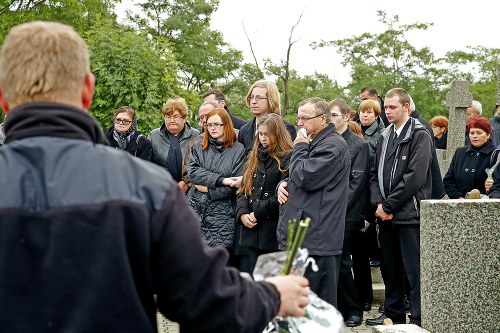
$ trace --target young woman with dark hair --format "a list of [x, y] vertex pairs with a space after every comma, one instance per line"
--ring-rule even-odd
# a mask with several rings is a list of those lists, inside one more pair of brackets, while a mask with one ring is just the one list
[[258, 133], [247, 159], [241, 187], [238, 192], [236, 215], [238, 222], [243, 224], [240, 241], [240, 245], [249, 246], [249, 272], [252, 273], [259, 255], [277, 251], [278, 247], [276, 232], [278, 222], [279, 208], [276, 191], [277, 184], [283, 179], [288, 178], [288, 167], [293, 146], [291, 137], [280, 116], [276, 114], [268, 114], [259, 119], [257, 125]]

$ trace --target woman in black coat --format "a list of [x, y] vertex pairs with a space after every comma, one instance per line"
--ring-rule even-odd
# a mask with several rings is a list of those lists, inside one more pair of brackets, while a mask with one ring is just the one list
[[111, 146], [126, 151], [135, 156], [151, 162], [152, 150], [152, 146], [150, 141], [138, 130], [136, 112], [131, 108], [127, 106], [123, 106], [116, 110], [114, 117], [114, 125], [107, 128], [104, 132]]
[[242, 176], [245, 157], [245, 149], [243, 145], [236, 141], [236, 136], [230, 116], [224, 109], [218, 108], [209, 112], [207, 116], [206, 129], [204, 139], [196, 143], [191, 147], [187, 169], [188, 175], [193, 185], [187, 193], [187, 200], [200, 219], [202, 237], [209, 246], [224, 246], [232, 256], [235, 232], [236, 187], [232, 186], [235, 180], [231, 178]]
[[490, 123], [486, 118], [480, 117], [473, 120], [469, 125], [469, 137], [472, 144], [457, 149], [453, 157], [448, 171], [443, 180], [444, 188], [450, 199], [464, 199], [467, 193], [474, 189], [478, 189], [482, 194], [486, 194], [485, 183], [487, 177], [486, 168], [491, 168], [492, 164], [491, 154], [495, 151], [495, 146], [490, 139], [492, 128]]
[[248, 157], [242, 182], [237, 201], [236, 220], [243, 225], [241, 232], [240, 245], [249, 247], [249, 271], [253, 272], [258, 256], [262, 254], [278, 251], [278, 245], [276, 234], [279, 216], [279, 205], [276, 192], [276, 187], [279, 182], [288, 177], [288, 167], [293, 146], [291, 137], [280, 116], [276, 114], [269, 114], [259, 119], [257, 124], [258, 133]]

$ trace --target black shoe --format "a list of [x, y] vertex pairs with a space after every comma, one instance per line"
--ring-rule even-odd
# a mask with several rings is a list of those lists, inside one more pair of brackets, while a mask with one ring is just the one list
[[[366, 325], [371, 326], [379, 325], [383, 325], [384, 320], [388, 318], [386, 315], [382, 314], [380, 317], [371, 319], [366, 319]], [[390, 319], [393, 321], [393, 324], [406, 324], [406, 320], [395, 320], [391, 318]]]
[[360, 326], [362, 323], [362, 316], [356, 315], [350, 315], [346, 321], [346, 326], [349, 327], [353, 327]]
[[384, 313], [385, 309], [384, 304], [380, 305], [380, 306], [378, 310], [379, 313]]
[[370, 311], [371, 309], [371, 303], [367, 303], [369, 302], [365, 303], [364, 303], [363, 307], [363, 311]]
[[379, 267], [381, 263], [381, 261], [379, 260], [370, 260], [369, 264], [370, 264], [371, 267]]

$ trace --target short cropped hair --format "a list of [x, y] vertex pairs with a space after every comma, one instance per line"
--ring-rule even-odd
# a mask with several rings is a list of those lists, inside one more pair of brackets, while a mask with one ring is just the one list
[[12, 28], [4, 41], [0, 54], [0, 83], [4, 97], [8, 104], [15, 106], [31, 102], [44, 101], [70, 103], [81, 96], [81, 90], [87, 76], [90, 72], [90, 59], [87, 45], [71, 26], [65, 25], [60, 23], [36, 21], [19, 25]]
[[378, 101], [368, 99], [363, 101], [362, 101], [359, 107], [358, 112], [364, 111], [372, 109], [373, 110], [376, 117], [378, 117], [381, 113], [381, 107]]
[[431, 119], [430, 118], [429, 124], [432, 126], [440, 127], [444, 127], [445, 129], [445, 134], [448, 130], [448, 126], [449, 122], [447, 118], [443, 116], [436, 116]]
[[267, 88], [267, 96], [270, 109], [270, 113], [274, 113], [279, 115], [281, 114], [280, 99], [280, 94], [278, 89], [275, 83], [271, 81], [267, 80], [258, 80], [251, 86], [247, 95], [246, 104], [250, 108], [250, 101], [249, 99], [252, 93], [254, 88], [258, 87], [259, 88]]
[[334, 106], [338, 106], [340, 113], [344, 116], [348, 114], [350, 114], [351, 109], [349, 105], [345, 100], [338, 98], [331, 101], [328, 106], [330, 111]]
[[386, 95], [385, 98], [392, 98], [397, 96], [399, 99], [400, 104], [403, 106], [406, 104], [410, 105], [410, 96], [408, 92], [401, 88], [394, 88], [390, 90], [389, 90]]
[[[225, 109], [221, 108], [217, 108], [210, 111], [207, 116], [207, 122], [210, 117], [217, 115], [221, 118], [222, 123], [224, 126], [223, 131], [224, 137], [223, 144], [223, 148], [232, 147], [234, 143], [237, 139], [233, 124], [231, 118], [229, 114]], [[204, 150], [208, 149], [210, 143], [209, 142], [210, 135], [208, 129], [205, 132], [204, 138], [201, 143], [203, 151]]]
[[130, 118], [134, 119], [136, 114], [135, 110], [128, 106], [123, 106], [119, 108], [115, 111], [114, 117], [116, 118], [117, 115], [121, 113], [127, 113], [132, 117]]
[[316, 112], [316, 116], [318, 116], [324, 114], [328, 117], [326, 119], [329, 124], [331, 120], [331, 115], [329, 106], [327, 102], [323, 99], [319, 97], [312, 97], [299, 102], [298, 107], [299, 108], [307, 104], [311, 104], [315, 105]]
[[180, 97], [177, 97], [169, 99], [165, 102], [163, 106], [162, 111], [163, 116], [172, 115], [175, 111], [179, 111], [180, 112], [182, 117], [186, 118], [188, 114], [188, 108], [185, 99]]
[[473, 128], [477, 128], [482, 130], [488, 134], [491, 134], [492, 132], [492, 127], [488, 119], [483, 117], [480, 117], [476, 118], [470, 122], [468, 128], [468, 132]]
[[213, 94], [215, 95], [215, 99], [218, 101], [226, 100], [224, 95], [221, 90], [215, 89], [213, 89], [209, 91], [205, 93], [204, 93], [202, 97], [203, 99]]
[[200, 108], [205, 105], [211, 105], [215, 108], [220, 108], [220, 105], [216, 102], [212, 100], [213, 101], [208, 101], [201, 104], [200, 107]]
[[480, 117], [482, 113], [482, 107], [481, 103], [475, 100], [473, 100], [472, 103], [472, 107], [479, 115]]
[[360, 94], [361, 94], [366, 91], [368, 92], [370, 96], [372, 96], [376, 94], [378, 95], [378, 94], [377, 90], [374, 87], [368, 86], [361, 88]]

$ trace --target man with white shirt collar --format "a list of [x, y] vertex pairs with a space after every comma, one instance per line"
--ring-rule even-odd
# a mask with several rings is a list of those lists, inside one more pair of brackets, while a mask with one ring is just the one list
[[384, 130], [379, 141], [370, 180], [371, 200], [372, 205], [377, 206], [376, 215], [379, 219], [379, 234], [382, 251], [382, 268], [384, 272], [385, 290], [385, 310], [381, 317], [366, 320], [367, 325], [376, 325], [383, 324], [384, 319], [389, 318], [396, 324], [406, 322], [404, 307], [405, 279], [406, 274], [410, 285], [410, 323], [420, 325], [420, 234], [419, 230], [420, 216], [420, 201], [431, 197], [432, 186], [431, 167], [431, 138], [425, 127], [417, 119], [409, 117], [410, 99], [409, 95], [404, 89], [394, 88], [387, 92], [384, 105], [387, 118], [391, 124]]

